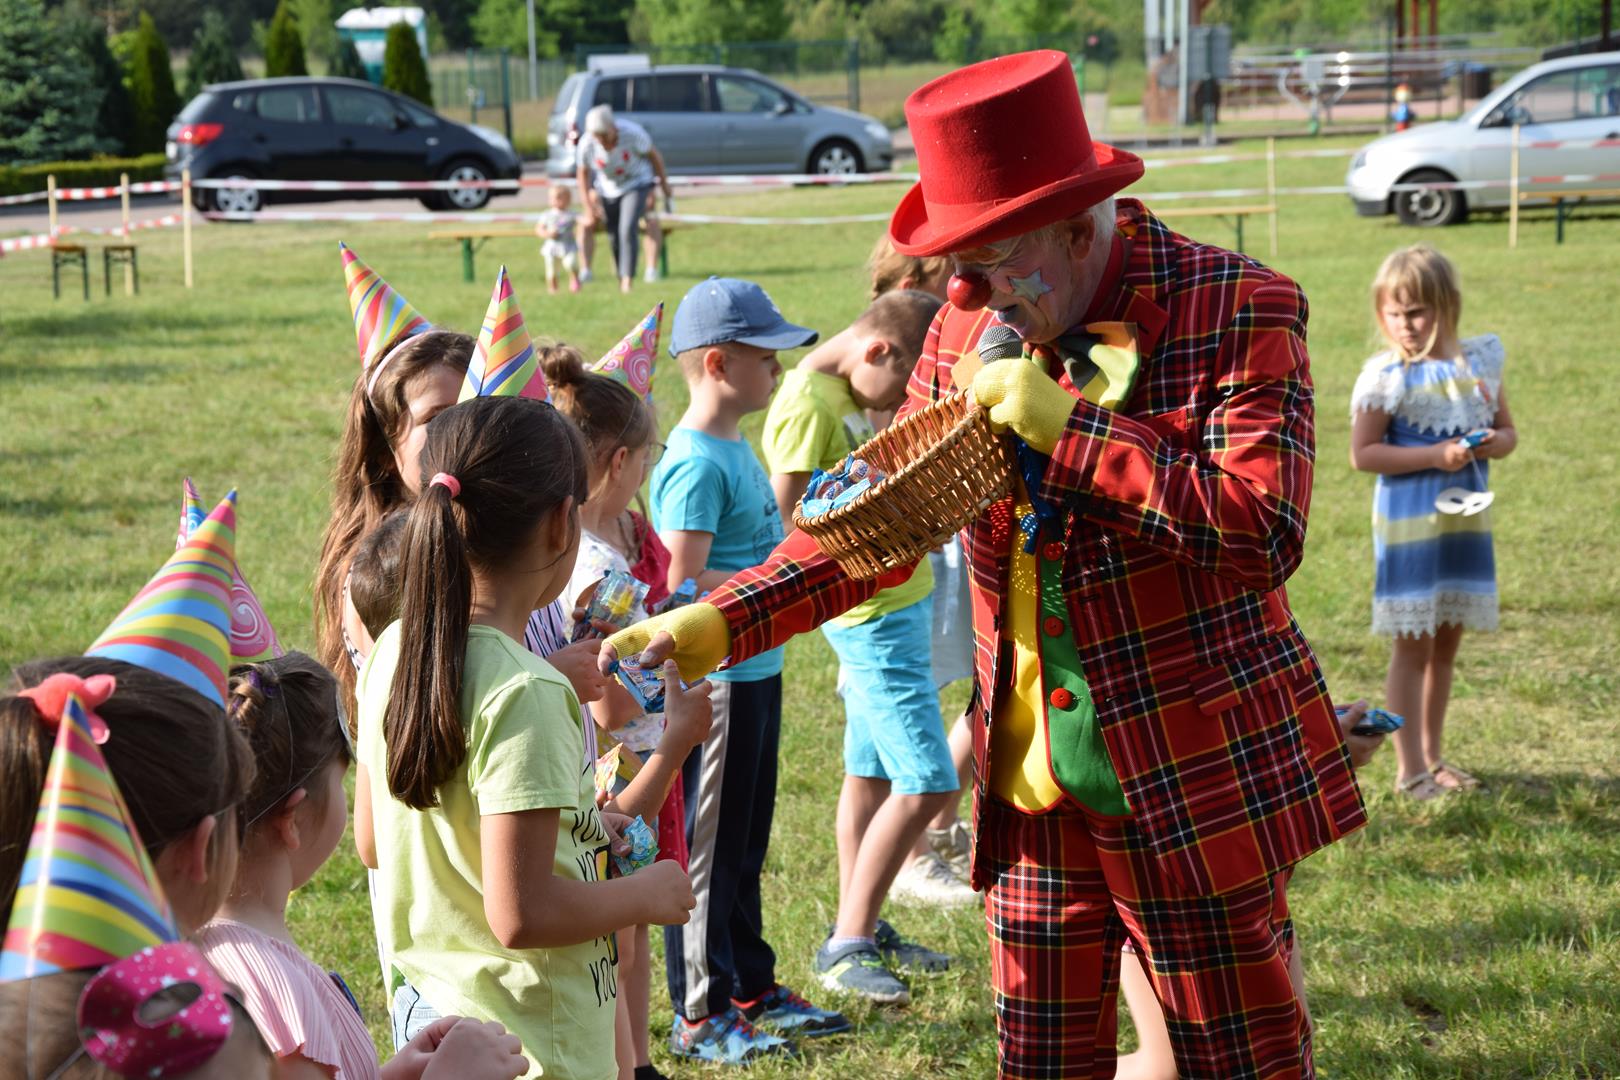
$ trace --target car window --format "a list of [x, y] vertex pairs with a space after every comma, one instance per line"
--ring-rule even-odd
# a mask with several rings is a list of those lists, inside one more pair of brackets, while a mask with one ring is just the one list
[[1577, 73], [1577, 115], [1582, 118], [1600, 118], [1620, 115], [1620, 64], [1582, 69]]
[[577, 72], [568, 76], [559, 91], [554, 102], [553, 115], [565, 113], [579, 92], [580, 85], [586, 78], [585, 73]]
[[414, 126], [421, 127], [437, 126], [438, 117], [430, 111], [407, 101], [396, 100], [391, 103], [406, 115]]
[[603, 78], [598, 84], [593, 95], [593, 105], [607, 104], [617, 112], [626, 110], [626, 96], [627, 80], [621, 77]]
[[256, 113], [262, 118], [275, 121], [298, 123], [314, 122], [318, 118], [314, 89], [307, 86], [271, 88], [260, 90], [256, 97]]
[[248, 113], [254, 112], [255, 98], [255, 93], [251, 91], [243, 91], [235, 94], [230, 102], [233, 110]]
[[633, 81], [630, 109], [636, 112], [706, 112], [702, 76], [697, 74], [664, 74], [636, 77]]
[[1578, 88], [1578, 71], [1566, 70], [1549, 74], [1529, 83], [1515, 95], [1519, 121], [1525, 124], [1546, 124], [1573, 120], [1579, 115], [1580, 95]]
[[199, 94], [188, 103], [177, 116], [176, 121], [183, 124], [197, 122], [217, 99], [217, 95], [206, 92]]
[[324, 91], [332, 121], [339, 124], [387, 129], [391, 129], [395, 126], [398, 110], [390, 99], [364, 90], [346, 87], [325, 87]]
[[721, 112], [770, 113], [789, 103], [785, 95], [774, 88], [752, 79], [721, 76], [716, 78], [716, 95]]

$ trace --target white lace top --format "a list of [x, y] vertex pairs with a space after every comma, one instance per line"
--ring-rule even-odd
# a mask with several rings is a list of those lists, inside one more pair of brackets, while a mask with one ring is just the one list
[[1462, 340], [1460, 355], [1455, 358], [1431, 358], [1407, 362], [1388, 350], [1367, 360], [1353, 388], [1351, 407], [1352, 418], [1365, 410], [1391, 413], [1396, 424], [1417, 433], [1446, 436], [1490, 426], [1499, 408], [1505, 356], [1501, 340], [1492, 333]]

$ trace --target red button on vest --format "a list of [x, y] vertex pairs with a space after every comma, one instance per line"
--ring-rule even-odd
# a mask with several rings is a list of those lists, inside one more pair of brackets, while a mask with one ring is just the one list
[[1059, 636], [1064, 632], [1065, 626], [1061, 618], [1054, 616], [1047, 616], [1043, 622], [1043, 630], [1047, 636], [1055, 637]]
[[1042, 553], [1043, 557], [1050, 561], [1058, 561], [1062, 559], [1064, 552], [1064, 547], [1062, 543], [1053, 541], [1055, 542], [1049, 542], [1043, 546]]
[[1058, 688], [1049, 694], [1049, 701], [1051, 706], [1058, 709], [1068, 709], [1074, 704], [1075, 698], [1074, 694], [1065, 688]]

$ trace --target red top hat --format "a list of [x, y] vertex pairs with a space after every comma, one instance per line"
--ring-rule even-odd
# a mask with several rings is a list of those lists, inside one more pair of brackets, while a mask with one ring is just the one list
[[915, 256], [932, 256], [970, 249], [1019, 235], [1077, 214], [1141, 178], [1145, 167], [1138, 156], [1091, 140], [1067, 54], [1046, 49], [992, 59], [951, 72], [920, 87], [907, 99], [905, 111], [916, 149], [921, 180], [904, 195], [891, 220], [890, 236], [898, 252]]

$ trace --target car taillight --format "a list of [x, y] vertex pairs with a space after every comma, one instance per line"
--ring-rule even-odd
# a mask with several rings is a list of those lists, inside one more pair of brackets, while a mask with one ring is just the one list
[[223, 125], [216, 123], [203, 123], [183, 125], [176, 137], [177, 143], [193, 147], [200, 147], [212, 141], [221, 135], [223, 131]]

